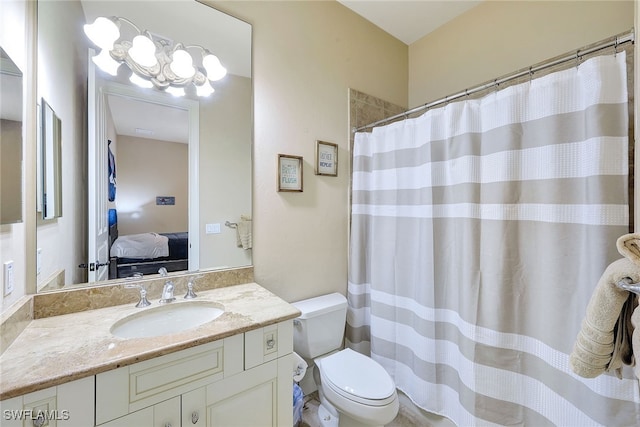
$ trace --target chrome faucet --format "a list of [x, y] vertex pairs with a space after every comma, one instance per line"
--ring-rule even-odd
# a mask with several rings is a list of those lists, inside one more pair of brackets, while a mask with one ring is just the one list
[[187, 285], [187, 292], [184, 297], [184, 299], [193, 299], [197, 297], [193, 289], [194, 286], [192, 281], [190, 280]]
[[159, 303], [169, 303], [175, 300], [174, 293], [174, 285], [172, 281], [168, 280], [165, 284], [163, 288], [162, 294], [162, 298], [159, 301]]
[[151, 305], [146, 296], [147, 292], [144, 286], [139, 284], [125, 284], [124, 287], [127, 288], [132, 288], [139, 289], [140, 293], [140, 299], [138, 303], [136, 305], [137, 308], [144, 307]]
[[[174, 285], [171, 280], [167, 280], [163, 288], [161, 300], [160, 298], [159, 303], [169, 303], [175, 300], [174, 293]], [[165, 267], [161, 267], [157, 272], [163, 277], [167, 277], [168, 275], [167, 271]]]

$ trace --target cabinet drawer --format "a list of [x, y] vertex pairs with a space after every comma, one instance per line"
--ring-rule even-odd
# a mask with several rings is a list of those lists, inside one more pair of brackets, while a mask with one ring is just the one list
[[245, 369], [250, 369], [257, 366], [292, 352], [293, 350], [293, 325], [292, 321], [279, 322], [280, 323], [249, 331], [245, 333]]
[[216, 346], [204, 349], [196, 348], [197, 351], [188, 351], [189, 355], [181, 352], [178, 359], [166, 356], [129, 366], [129, 402], [134, 403], [140, 400], [146, 399], [163, 392], [204, 378], [223, 373], [223, 346], [221, 342]]

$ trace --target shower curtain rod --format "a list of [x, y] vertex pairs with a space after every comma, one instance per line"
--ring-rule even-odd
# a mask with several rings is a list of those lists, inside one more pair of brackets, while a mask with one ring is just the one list
[[437, 105], [449, 102], [499, 85], [526, 75], [532, 75], [536, 72], [573, 60], [579, 60], [581, 57], [613, 46], [617, 48], [619, 46], [629, 42], [634, 43], [634, 29], [630, 31], [595, 44], [590, 47], [579, 49], [574, 53], [563, 56], [557, 59], [552, 59], [511, 74], [493, 80], [462, 92], [439, 99], [392, 116], [360, 127], [351, 129], [353, 133], [389, 122], [402, 117], [408, 118], [409, 115], [428, 109]]

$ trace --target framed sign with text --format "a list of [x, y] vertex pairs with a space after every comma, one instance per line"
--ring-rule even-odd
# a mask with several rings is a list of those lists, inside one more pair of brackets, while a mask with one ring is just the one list
[[316, 141], [316, 150], [315, 173], [316, 175], [337, 176], [338, 154], [338, 146], [337, 144], [321, 141]]
[[301, 192], [303, 191], [303, 157], [299, 156], [294, 156], [282, 154], [278, 154], [278, 191]]

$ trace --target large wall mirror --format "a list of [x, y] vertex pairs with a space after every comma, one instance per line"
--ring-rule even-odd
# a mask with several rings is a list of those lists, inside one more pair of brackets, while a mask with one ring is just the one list
[[[252, 248], [240, 244], [239, 230], [251, 230], [252, 89], [251, 74], [251, 25], [195, 0], [156, 1], [38, 0], [38, 99], [44, 99], [63, 124], [60, 137], [62, 154], [61, 215], [49, 220], [38, 219], [37, 238], [37, 280], [39, 292], [71, 286], [93, 285], [128, 279], [135, 274], [153, 275], [164, 265], [171, 272], [199, 271], [250, 266], [252, 262]], [[156, 42], [156, 56], [161, 55], [162, 46], [182, 43], [193, 57], [196, 74], [209, 70], [202, 63], [199, 46], [216, 55], [228, 72], [223, 79], [210, 82], [215, 92], [206, 97], [197, 93], [195, 87], [187, 86], [180, 97], [154, 86], [144, 87], [132, 82], [133, 68], [124, 60], [109, 73], [102, 70], [98, 56], [109, 50], [89, 40], [83, 29], [84, 24], [93, 24], [98, 17], [119, 17], [119, 35], [113, 46], [126, 46], [140, 32]], [[116, 48], [110, 59], [119, 59]]]

